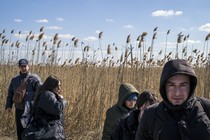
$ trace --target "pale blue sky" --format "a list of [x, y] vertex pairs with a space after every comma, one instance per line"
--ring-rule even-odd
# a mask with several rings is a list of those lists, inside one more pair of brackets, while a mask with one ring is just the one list
[[69, 42], [73, 36], [79, 39], [79, 42], [83, 42], [86, 44], [97, 46], [98, 44], [98, 33], [103, 30], [102, 42], [101, 40], [102, 46], [106, 50], [107, 45], [115, 43], [119, 48], [126, 45], [126, 39], [129, 34], [131, 35], [131, 42], [136, 42], [137, 37], [144, 32], [149, 33], [146, 37], [147, 47], [150, 46], [154, 28], [158, 26], [157, 33], [157, 38], [154, 45], [157, 50], [163, 49], [167, 32], [170, 28], [170, 33], [168, 36], [168, 43], [171, 48], [175, 48], [175, 45], [178, 33], [182, 32], [183, 35], [190, 35], [189, 40], [189, 46], [201, 48], [203, 47], [204, 41], [207, 34], [210, 33], [210, 1], [208, 0], [1, 0], [0, 3], [1, 14], [0, 25], [0, 34], [4, 29], [6, 30], [5, 34], [9, 34], [14, 28], [16, 35], [20, 30], [22, 36], [18, 36], [25, 38], [28, 33], [32, 30], [34, 34], [39, 34], [39, 29], [44, 26], [45, 37], [52, 38], [57, 33], [59, 33], [59, 38], [65, 40], [62, 42]]

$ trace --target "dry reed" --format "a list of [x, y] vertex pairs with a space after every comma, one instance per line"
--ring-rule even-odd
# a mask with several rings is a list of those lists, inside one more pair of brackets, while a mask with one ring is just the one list
[[[94, 65], [84, 65], [69, 66], [65, 66], [61, 67], [57, 66], [44, 66], [46, 67], [31, 66], [31, 71], [37, 73], [44, 81], [49, 74], [54, 74], [61, 78], [62, 82], [62, 91], [65, 97], [69, 102], [68, 106], [65, 111], [65, 126], [67, 137], [67, 139], [75, 140], [82, 139], [92, 139], [97, 140], [101, 139], [101, 135], [104, 121], [105, 117], [105, 113], [107, 109], [116, 103], [118, 95], [118, 91], [119, 85], [123, 82], [127, 82], [131, 83], [141, 92], [146, 89], [150, 89], [156, 92], [157, 96], [160, 98], [159, 94], [158, 94], [160, 74], [162, 67], [140, 67], [137, 65], [131, 68], [127, 67], [105, 67], [103, 66], [97, 67]], [[17, 74], [18, 70], [17, 66], [11, 66], [5, 65], [0, 67], [0, 96], [3, 98], [0, 102], [1, 112], [0, 119], [5, 121], [0, 121], [0, 136], [15, 136], [15, 129], [14, 114], [10, 115], [4, 113], [5, 102], [6, 100], [7, 90], [10, 80], [13, 76]], [[197, 95], [209, 97], [210, 90], [208, 84], [209, 79], [210, 75], [209, 70], [210, 66], [206, 67], [195, 67], [198, 77], [198, 82]]]

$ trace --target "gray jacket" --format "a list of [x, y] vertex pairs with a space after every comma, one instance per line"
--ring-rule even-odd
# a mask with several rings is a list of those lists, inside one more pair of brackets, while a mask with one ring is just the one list
[[[26, 82], [26, 93], [22, 104], [16, 103], [15, 106], [16, 109], [23, 109], [24, 104], [25, 106], [26, 101], [33, 101], [34, 99], [36, 89], [40, 86], [41, 82], [41, 81], [40, 77], [36, 74], [32, 74], [28, 73], [30, 74]], [[5, 106], [6, 110], [8, 108], [12, 108], [13, 103], [12, 99], [14, 94], [14, 91], [19, 87], [21, 83], [24, 79], [25, 77], [26, 79], [27, 74], [24, 74], [20, 73], [20, 74], [14, 77], [11, 81], [8, 89], [8, 93], [6, 101], [6, 108]]]

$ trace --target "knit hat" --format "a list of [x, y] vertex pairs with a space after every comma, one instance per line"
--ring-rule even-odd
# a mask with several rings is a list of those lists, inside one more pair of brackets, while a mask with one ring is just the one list
[[135, 93], [130, 94], [126, 99], [126, 100], [132, 101], [130, 100], [137, 100], [137, 94]]

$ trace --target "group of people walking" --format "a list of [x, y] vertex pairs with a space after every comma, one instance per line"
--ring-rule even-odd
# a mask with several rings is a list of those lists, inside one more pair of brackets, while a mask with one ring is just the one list
[[151, 90], [146, 90], [141, 93], [138, 92], [138, 91], [132, 84], [128, 83], [122, 83], [120, 86], [119, 90], [118, 101], [115, 105], [108, 109], [106, 113], [106, 120], [105, 118], [103, 133], [102, 140], [131, 140], [135, 139], [135, 136], [138, 126], [139, 123], [144, 111], [148, 106], [158, 102], [158, 100], [154, 93], [155, 92], [149, 91]]
[[[210, 140], [210, 100], [206, 98], [196, 97], [197, 76], [193, 68], [186, 60], [180, 59], [175, 59], [173, 60], [169, 60], [164, 66], [161, 74], [160, 81], [159, 91], [162, 98], [161, 101], [158, 100], [155, 93], [150, 90], [146, 90], [141, 93], [130, 83], [122, 83], [119, 88], [118, 100], [116, 104], [107, 110], [102, 135], [102, 140], [199, 140]], [[29, 122], [28, 126], [33, 125], [40, 128], [44, 126], [44, 122], [47, 123], [52, 122], [58, 126], [55, 132], [59, 134], [55, 137], [49, 139], [55, 139], [59, 140], [66, 139], [64, 127], [64, 110], [67, 104], [67, 102], [62, 95], [61, 88], [61, 82], [58, 77], [51, 75], [42, 83], [40, 77], [36, 74], [31, 74], [29, 70], [29, 64], [27, 59], [20, 59], [18, 65], [21, 72], [11, 80], [8, 90], [8, 93], [6, 101], [6, 111], [11, 114], [14, 101], [13, 99], [15, 92], [22, 83], [25, 82], [25, 94], [21, 103], [15, 103], [15, 115], [17, 134], [18, 140], [26, 140], [26, 135], [22, 135], [26, 131], [21, 122], [21, 118], [24, 112], [25, 103], [29, 102], [33, 104], [30, 112], [33, 119]]]
[[[127, 92], [124, 92], [124, 97], [120, 87], [119, 98], [117, 104], [107, 110], [105, 123], [104, 124], [102, 140], [210, 140], [210, 100], [206, 98], [200, 97], [196, 97], [197, 76], [193, 68], [186, 60], [180, 59], [175, 59], [173, 60], [169, 60], [164, 66], [161, 74], [160, 81], [159, 91], [162, 98], [160, 102], [156, 100], [156, 97], [152, 93], [145, 91], [139, 95], [134, 86], [127, 84], [123, 84], [120, 86], [126, 87]], [[134, 93], [138, 96], [137, 99], [133, 98], [132, 102], [136, 103], [136, 106], [132, 109], [127, 106], [127, 102]]]
[[34, 124], [37, 128], [41, 128], [44, 124], [44, 122], [49, 123], [47, 122], [51, 122], [55, 123], [50, 125], [52, 125], [59, 124], [59, 128], [55, 128], [59, 134], [60, 135], [55, 138], [49, 138], [52, 139], [65, 139], [65, 134], [63, 122], [64, 119], [63, 114], [64, 109], [67, 103], [67, 102], [63, 97], [61, 91], [61, 82], [57, 76], [51, 75], [45, 80], [43, 84], [42, 83], [40, 77], [36, 74], [31, 74], [29, 70], [29, 64], [27, 59], [20, 59], [18, 64], [20, 72], [20, 73], [11, 80], [8, 90], [8, 93], [6, 101], [6, 111], [9, 113], [13, 112], [12, 111], [13, 101], [13, 97], [15, 93], [15, 92], [25, 79], [25, 94], [23, 100], [19, 103], [15, 103], [15, 116], [17, 135], [18, 140], [22, 140], [27, 139], [23, 134], [24, 130], [23, 126], [21, 122], [21, 118], [24, 112], [26, 102], [34, 103], [31, 109], [31, 112], [33, 120], [31, 120], [30, 125]]

